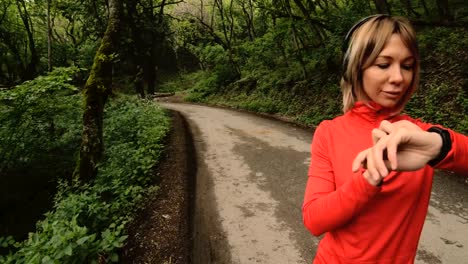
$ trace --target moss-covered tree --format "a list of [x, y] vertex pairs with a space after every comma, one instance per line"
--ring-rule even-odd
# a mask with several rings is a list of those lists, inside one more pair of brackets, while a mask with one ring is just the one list
[[79, 159], [74, 175], [86, 182], [94, 178], [97, 172], [97, 163], [102, 159], [103, 145], [103, 113], [105, 104], [112, 90], [112, 70], [114, 59], [116, 55], [119, 41], [119, 31], [122, 9], [122, 0], [109, 0], [109, 18], [106, 31], [103, 37], [99, 48], [95, 56], [92, 68], [84, 88], [85, 100], [85, 107], [83, 117], [83, 128]]

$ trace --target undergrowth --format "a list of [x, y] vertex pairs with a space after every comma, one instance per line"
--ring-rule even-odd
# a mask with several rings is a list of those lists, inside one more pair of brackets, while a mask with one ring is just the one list
[[[0, 263], [98, 263], [119, 261], [117, 251], [126, 241], [125, 226], [142, 204], [142, 198], [151, 193], [157, 191], [158, 187], [150, 185], [155, 178], [151, 173], [163, 150], [163, 141], [169, 129], [170, 122], [164, 111], [153, 103], [140, 100], [133, 96], [116, 95], [108, 104], [105, 111], [104, 130], [104, 140], [105, 146], [104, 159], [99, 165], [98, 175], [92, 183], [84, 184], [76, 179], [69, 181], [65, 180], [69, 175], [57, 175], [59, 182], [57, 194], [55, 195], [53, 209], [46, 213], [44, 219], [37, 222], [35, 231], [30, 233], [25, 241], [17, 241], [11, 236], [0, 238], [0, 246], [6, 248], [10, 252], [0, 257]], [[68, 85], [58, 85], [57, 89], [44, 87], [43, 92], [47, 93], [49, 98], [55, 98], [59, 103], [67, 97], [71, 100], [81, 101], [81, 96], [75, 95], [70, 97], [67, 91]], [[18, 101], [14, 94], [21, 90], [15, 89], [1, 94], [3, 100]], [[0, 114], [2, 118], [12, 110], [4, 107]], [[70, 132], [61, 130], [61, 137], [68, 137]], [[33, 145], [33, 140], [26, 139], [28, 144]], [[49, 114], [54, 113], [55, 109], [51, 109]]]

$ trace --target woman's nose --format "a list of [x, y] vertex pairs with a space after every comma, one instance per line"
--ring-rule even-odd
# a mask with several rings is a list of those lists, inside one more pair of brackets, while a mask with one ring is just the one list
[[403, 75], [401, 66], [398, 65], [391, 68], [390, 73], [389, 81], [392, 83], [396, 83], [397, 84], [402, 82], [403, 80]]

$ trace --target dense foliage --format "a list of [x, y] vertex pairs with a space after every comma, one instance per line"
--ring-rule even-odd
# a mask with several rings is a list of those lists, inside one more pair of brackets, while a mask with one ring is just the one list
[[52, 199], [56, 191], [57, 181], [71, 175], [76, 159], [75, 154], [79, 146], [80, 138], [80, 117], [81, 111], [80, 96], [77, 88], [71, 85], [72, 77], [79, 73], [78, 68], [59, 68], [50, 74], [25, 83], [9, 90], [0, 91], [0, 203], [0, 209], [2, 213], [0, 220], [0, 237], [10, 235], [18, 239], [25, 239], [26, 230], [32, 230], [36, 222], [52, 205]]
[[74, 148], [79, 141], [80, 127], [79, 121], [80, 107], [78, 89], [70, 83], [74, 74], [78, 73], [78, 68], [58, 68], [47, 76], [42, 76], [34, 80], [26, 82], [12, 89], [0, 92], [0, 164], [0, 174], [15, 168], [24, 166], [34, 160], [45, 158], [44, 153], [53, 153], [55, 149], [64, 151], [70, 147]]
[[[66, 67], [71, 65], [90, 70], [95, 53], [105, 32], [107, 23], [109, 19], [109, 1], [82, 0], [78, 1], [66, 0], [1, 0], [0, 5], [0, 87], [9, 87], [43, 74], [54, 67]], [[175, 53], [171, 47], [172, 35], [168, 27], [170, 23], [165, 11], [178, 1], [154, 0], [122, 0], [122, 14], [120, 18], [125, 26], [119, 31], [120, 39], [118, 54], [118, 60], [125, 62], [114, 65], [115, 76], [118, 81], [126, 85], [119, 87], [123, 90], [137, 92], [142, 96], [155, 92], [162, 72], [170, 72], [176, 70]]]
[[[93, 58], [102, 59], [102, 53], [95, 56], [108, 24], [111, 3], [119, 3], [118, 19], [124, 25], [111, 51], [112, 61], [105, 76], [96, 76], [112, 84], [113, 93], [124, 91], [144, 97], [157, 91], [183, 91], [186, 100], [219, 104], [261, 112], [288, 116], [301, 124], [316, 125], [322, 120], [332, 118], [341, 112], [340, 78], [343, 36], [358, 19], [374, 13], [387, 13], [409, 17], [417, 29], [422, 58], [421, 86], [404, 111], [428, 122], [438, 123], [468, 134], [468, 66], [466, 62], [468, 58], [468, 6], [465, 0], [423, 0], [411, 1], [389, 0], [150, 0], [95, 1], [91, 0], [1, 0], [0, 7], [0, 204], [3, 214], [0, 220], [0, 254], [4, 253], [0, 261], [10, 263], [74, 263], [116, 261], [116, 251], [125, 241], [125, 227], [145, 195], [158, 189], [147, 187], [152, 179], [151, 170], [162, 152], [162, 141], [169, 127], [168, 118], [153, 104], [128, 96], [114, 95], [105, 111], [103, 132], [104, 156], [98, 167], [98, 176], [86, 183], [70, 177], [77, 161], [80, 142], [87, 140], [82, 135], [83, 100], [91, 99], [104, 109], [105, 100], [90, 97], [78, 88], [91, 68]], [[35, 230], [27, 236], [14, 228], [20, 225]], [[15, 217], [9, 210], [21, 211], [30, 215]], [[35, 200], [46, 202], [40, 206], [27, 206]], [[165, 79], [173, 80], [162, 84]]]
[[[142, 199], [146, 194], [156, 191], [157, 187], [148, 188], [154, 179], [151, 171], [161, 154], [163, 140], [169, 128], [169, 119], [161, 109], [150, 102], [142, 101], [134, 97], [119, 95], [112, 100], [106, 110], [104, 123], [105, 127], [104, 138], [107, 147], [104, 153], [105, 157], [101, 165], [96, 179], [90, 184], [82, 184], [76, 179], [67, 182], [68, 174], [55, 175], [60, 182], [52, 210], [45, 214], [45, 218], [36, 224], [36, 232], [31, 232], [26, 240], [17, 242], [11, 237], [0, 238], [0, 245], [11, 250], [10, 254], [0, 257], [1, 263], [96, 263], [100, 260], [116, 261], [118, 257], [116, 250], [122, 246], [126, 238], [124, 229], [141, 203]], [[9, 170], [17, 166], [27, 166], [41, 158], [37, 153], [45, 154], [57, 147], [78, 150], [80, 135], [79, 123], [81, 97], [73, 86], [69, 84], [70, 76], [77, 69], [57, 69], [48, 76], [39, 78], [13, 89], [1, 92], [1, 99], [10, 103], [2, 107], [0, 118], [12, 126], [2, 124], [1, 135], [8, 135], [22, 149], [12, 151], [8, 156], [9, 160], [3, 167], [7, 165]], [[71, 151], [72, 156], [47, 160], [50, 164], [63, 159], [76, 159]], [[0, 146], [6, 150], [11, 148], [5, 145], [11, 141], [4, 140]], [[12, 125], [21, 125], [21, 130], [13, 130]], [[8, 170], [3, 170], [2, 177], [8, 177]], [[51, 135], [51, 126], [55, 129]]]
[[186, 20], [174, 24], [176, 31], [181, 33], [183, 42], [177, 44], [191, 50], [199, 60], [202, 71], [185, 75], [163, 85], [164, 90], [183, 90], [188, 89], [186, 99], [190, 101], [206, 102], [232, 106], [259, 112], [287, 115], [306, 125], [317, 125], [321, 120], [331, 118], [341, 113], [341, 99], [339, 87], [343, 39], [348, 29], [360, 18], [375, 13], [388, 13], [408, 17], [417, 28], [422, 56], [422, 77], [421, 88], [408, 106], [407, 112], [428, 122], [440, 123], [464, 133], [468, 133], [467, 118], [468, 111], [467, 98], [467, 43], [468, 5], [462, 1], [402, 1], [390, 0], [372, 1], [364, 0], [342, 1], [302, 1], [298, 0], [258, 1], [245, 0], [237, 1], [214, 1], [206, 3], [199, 1], [188, 1], [185, 13], [176, 8], [176, 14], [183, 13]]

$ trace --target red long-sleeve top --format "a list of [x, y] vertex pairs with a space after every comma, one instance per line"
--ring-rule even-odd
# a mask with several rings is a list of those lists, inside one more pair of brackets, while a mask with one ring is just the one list
[[[303, 222], [311, 233], [317, 236], [326, 233], [319, 245], [313, 264], [354, 263], [405, 263], [414, 263], [418, 243], [427, 212], [433, 179], [433, 168], [428, 165], [418, 171], [410, 172], [392, 172], [385, 178], [381, 187], [372, 186], [363, 178], [364, 169], [356, 173], [351, 172], [352, 162], [358, 153], [373, 145], [371, 133], [372, 129], [379, 127], [381, 121], [385, 119], [390, 121], [409, 120], [425, 130], [429, 129], [432, 125], [401, 115], [391, 117], [358, 101], [352, 110], [343, 115], [332, 120], [323, 121], [316, 130], [311, 148], [311, 160], [303, 207]], [[437, 167], [466, 173], [468, 169], [468, 137], [449, 130], [453, 144], [446, 158], [439, 163]]]

